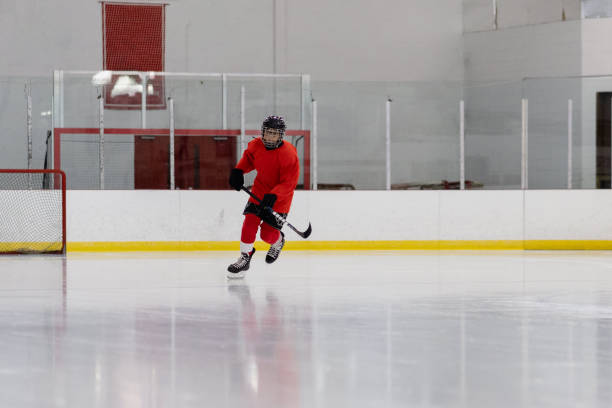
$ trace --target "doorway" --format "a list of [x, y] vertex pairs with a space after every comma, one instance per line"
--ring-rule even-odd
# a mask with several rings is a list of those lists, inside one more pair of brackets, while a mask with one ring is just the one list
[[596, 189], [611, 189], [611, 143], [612, 121], [612, 92], [597, 92], [596, 141]]
[[[236, 164], [236, 142], [234, 137], [220, 136], [182, 136], [175, 138], [175, 177], [176, 189], [200, 190], [207, 189], [223, 190], [229, 189], [228, 178], [230, 171]], [[136, 135], [135, 140], [135, 160], [134, 175], [135, 189], [170, 189], [169, 136], [154, 136]]]

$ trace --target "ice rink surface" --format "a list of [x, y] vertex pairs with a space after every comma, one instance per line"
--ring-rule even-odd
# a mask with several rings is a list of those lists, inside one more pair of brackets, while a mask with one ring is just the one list
[[0, 407], [484, 407], [612, 407], [612, 252], [496, 252], [456, 251], [284, 252], [276, 264], [266, 265], [262, 251], [256, 254], [244, 281], [226, 281], [225, 269], [239, 254], [231, 252], [73, 254], [66, 256], [0, 256]]

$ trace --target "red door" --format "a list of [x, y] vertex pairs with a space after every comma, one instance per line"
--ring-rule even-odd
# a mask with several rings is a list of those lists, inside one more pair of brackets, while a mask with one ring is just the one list
[[[175, 138], [175, 184], [177, 189], [194, 189], [198, 190], [229, 189], [228, 180], [229, 171], [236, 165], [236, 138], [223, 136], [216, 137], [204, 136], [181, 136]], [[170, 189], [169, 152], [169, 136], [135, 136], [135, 168], [134, 175], [135, 189]]]

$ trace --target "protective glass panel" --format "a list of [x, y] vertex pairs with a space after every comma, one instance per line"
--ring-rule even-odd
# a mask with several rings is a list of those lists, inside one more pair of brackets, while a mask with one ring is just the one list
[[460, 178], [459, 167], [460, 125], [459, 109], [462, 91], [460, 82], [418, 82], [414, 83], [390, 83], [387, 92], [391, 99], [391, 189], [458, 189]]
[[[569, 145], [570, 136], [577, 143], [580, 139], [580, 117], [575, 115], [574, 107], [581, 107], [581, 80], [562, 78], [560, 79], [528, 79], [523, 82], [523, 97], [528, 100], [528, 189], [560, 189], [568, 187]], [[572, 125], [572, 134], [567, 131], [571, 119]], [[570, 118], [570, 107], [572, 117]]]
[[465, 115], [465, 173], [466, 183], [478, 188], [487, 189], [521, 189], [521, 82], [488, 83], [468, 82], [464, 85]]
[[0, 78], [0, 94], [3, 96], [0, 99], [0, 133], [2, 137], [0, 140], [0, 156], [3, 168], [27, 168], [27, 139], [25, 130], [26, 126], [27, 115], [25, 89], [27, 80], [20, 78], [11, 78]]
[[373, 190], [385, 188], [385, 113], [387, 97], [380, 84], [372, 83], [313, 81], [313, 96], [318, 102], [318, 139], [317, 143], [318, 189], [369, 189]]
[[[289, 129], [285, 139], [296, 146], [302, 165], [300, 184], [309, 187], [310, 113], [311, 98], [304, 77], [295, 75], [178, 74], [146, 72], [103, 72], [57, 72], [54, 90], [56, 126], [61, 140], [61, 166], [74, 175], [74, 181], [69, 177], [69, 188], [165, 188], [196, 189], [226, 189], [229, 170], [235, 165], [248, 141], [253, 137], [258, 137], [262, 121], [267, 115], [278, 114], [285, 117]], [[122, 95], [140, 100], [140, 106], [127, 106], [110, 103], [105, 98], [109, 93], [116, 99]], [[104, 126], [104, 141], [99, 136], [99, 128]], [[240, 136], [244, 116], [245, 132]], [[135, 97], [144, 93], [146, 98]]]

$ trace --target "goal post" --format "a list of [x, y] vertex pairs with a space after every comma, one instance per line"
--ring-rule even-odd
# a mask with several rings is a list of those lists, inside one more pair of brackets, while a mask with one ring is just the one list
[[66, 249], [66, 176], [62, 170], [44, 170], [0, 169], [0, 254], [45, 253], [64, 254]]

